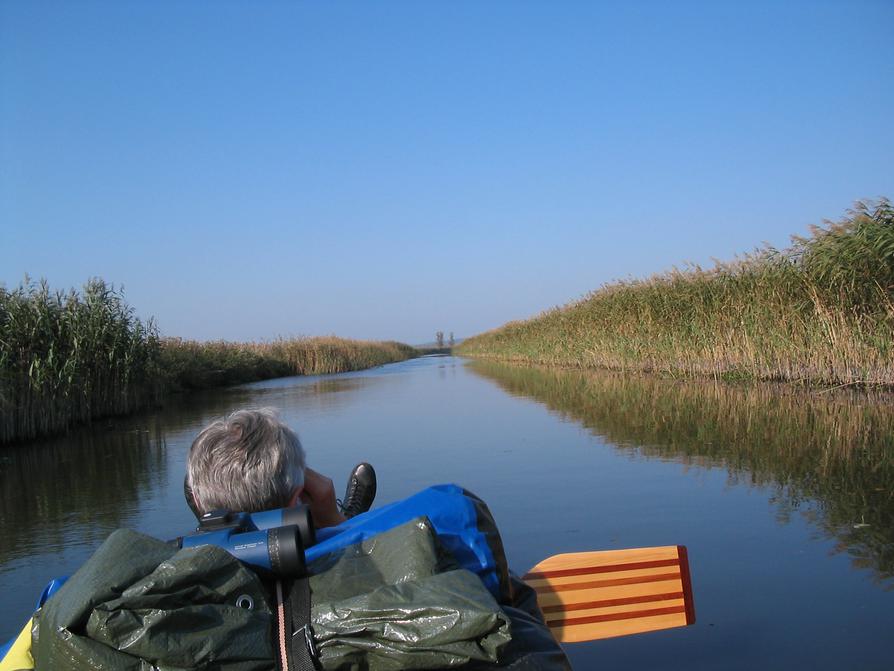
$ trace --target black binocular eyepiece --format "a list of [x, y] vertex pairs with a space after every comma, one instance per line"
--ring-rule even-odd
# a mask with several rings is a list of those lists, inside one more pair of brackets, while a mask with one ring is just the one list
[[281, 577], [298, 577], [306, 574], [304, 549], [316, 543], [314, 525], [308, 506], [303, 505], [294, 507], [254, 513], [236, 513], [224, 510], [209, 511], [199, 518], [199, 526], [194, 534], [178, 538], [173, 543], [182, 548], [204, 545], [215, 545], [227, 551], [241, 561]]

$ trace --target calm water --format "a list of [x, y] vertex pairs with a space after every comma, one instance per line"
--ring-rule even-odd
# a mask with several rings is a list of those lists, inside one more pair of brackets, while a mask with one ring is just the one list
[[890, 635], [894, 627], [894, 411], [889, 398], [804, 393], [767, 386], [730, 387], [616, 375], [536, 370], [436, 356], [342, 376], [282, 379], [188, 397], [159, 412], [102, 424], [63, 439], [0, 451], [0, 594], [0, 641], [17, 631], [49, 577], [72, 573], [111, 530], [124, 525], [164, 538], [190, 530], [193, 520], [181, 497], [185, 458], [193, 436], [208, 420], [244, 405], [275, 405], [303, 439], [311, 466], [332, 475], [340, 492], [351, 467], [359, 460], [371, 460], [379, 474], [379, 502], [391, 501], [438, 482], [457, 481], [486, 499], [500, 525], [512, 568], [520, 573], [544, 557], [559, 552], [676, 544], [688, 545], [698, 621], [693, 627], [567, 647], [575, 668], [680, 669], [892, 669], [894, 664]]

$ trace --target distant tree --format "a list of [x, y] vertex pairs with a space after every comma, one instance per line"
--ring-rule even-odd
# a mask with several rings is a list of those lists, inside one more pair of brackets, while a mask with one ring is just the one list
[[450, 332], [449, 337], [448, 343], [450, 348], [453, 348], [455, 344], [455, 341], [453, 332]]
[[444, 335], [443, 331], [437, 331], [436, 333], [436, 337], [437, 345], [439, 349], [443, 349], [444, 347]]

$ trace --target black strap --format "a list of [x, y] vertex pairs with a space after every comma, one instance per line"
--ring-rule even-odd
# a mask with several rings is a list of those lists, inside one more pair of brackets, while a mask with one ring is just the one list
[[309, 580], [306, 576], [294, 580], [291, 585], [285, 606], [291, 624], [287, 629], [287, 634], [290, 638], [287, 648], [290, 659], [291, 671], [313, 671], [317, 668], [315, 661], [317, 655], [313, 640], [310, 609], [311, 600]]

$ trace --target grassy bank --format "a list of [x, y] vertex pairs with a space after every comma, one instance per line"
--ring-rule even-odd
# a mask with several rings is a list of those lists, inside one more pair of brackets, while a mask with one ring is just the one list
[[674, 374], [806, 382], [827, 385], [859, 384], [894, 385], [894, 208], [885, 200], [873, 205], [860, 202], [842, 221], [814, 228], [808, 238], [793, 238], [792, 246], [784, 250], [765, 248], [729, 263], [720, 263], [711, 269], [674, 270], [648, 279], [607, 284], [582, 300], [468, 339], [458, 349], [461, 355], [574, 367], [648, 371]]
[[198, 342], [161, 338], [154, 323], [139, 321], [121, 293], [100, 280], [91, 280], [82, 291], [54, 292], [44, 283], [26, 282], [11, 291], [0, 286], [0, 443], [25, 440], [62, 431], [99, 417], [126, 414], [157, 403], [172, 391], [214, 387], [289, 375], [335, 373], [368, 368], [417, 356], [415, 348], [395, 342], [367, 342], [330, 337], [281, 340], [265, 343]]

